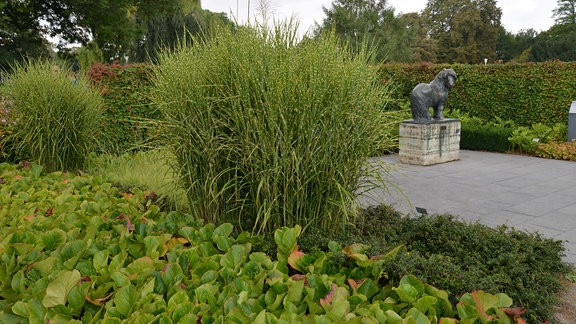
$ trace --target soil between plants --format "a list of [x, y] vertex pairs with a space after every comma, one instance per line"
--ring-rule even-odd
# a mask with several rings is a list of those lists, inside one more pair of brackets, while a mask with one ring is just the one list
[[576, 323], [576, 282], [572, 282], [567, 279], [563, 278], [562, 283], [564, 288], [559, 295], [561, 302], [556, 308], [555, 312], [554, 319], [556, 323]]

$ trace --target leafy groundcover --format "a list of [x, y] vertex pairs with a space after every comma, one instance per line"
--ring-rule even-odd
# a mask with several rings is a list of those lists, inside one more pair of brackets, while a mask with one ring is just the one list
[[334, 242], [329, 243], [329, 251], [306, 254], [298, 250], [297, 241], [301, 227], [283, 228], [273, 233], [278, 252], [274, 257], [251, 249], [257, 238], [244, 232], [232, 237], [233, 225], [200, 224], [190, 216], [176, 212], [165, 213], [154, 203], [156, 194], [135, 189], [124, 193], [96, 176], [59, 172], [47, 174], [37, 165], [2, 163], [0, 167], [0, 323], [7, 323], [212, 323], [216, 322], [245, 323], [471, 323], [476, 322], [522, 323], [520, 309], [508, 309], [513, 301], [504, 294], [491, 294], [479, 291], [464, 294], [455, 308], [450, 304], [447, 293], [424, 283], [410, 275], [405, 275], [395, 287], [386, 283], [383, 263], [397, 253], [400, 248], [383, 255], [368, 257], [359, 243], [343, 247]]

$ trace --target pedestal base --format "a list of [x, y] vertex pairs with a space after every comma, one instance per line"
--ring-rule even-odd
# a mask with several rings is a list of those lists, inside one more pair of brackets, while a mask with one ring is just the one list
[[420, 165], [430, 165], [452, 161], [459, 159], [459, 153], [460, 133], [461, 125], [459, 119], [444, 119], [439, 121], [434, 120], [428, 123], [418, 123], [412, 120], [405, 121], [400, 124], [400, 145], [399, 158], [400, 162], [404, 163]]

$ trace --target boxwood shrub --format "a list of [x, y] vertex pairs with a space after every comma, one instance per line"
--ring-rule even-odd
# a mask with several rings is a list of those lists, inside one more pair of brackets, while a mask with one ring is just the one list
[[510, 150], [511, 145], [508, 139], [512, 134], [513, 130], [512, 128], [503, 127], [492, 125], [486, 125], [462, 123], [461, 130], [460, 148], [470, 150], [480, 150], [496, 152], [506, 152]]

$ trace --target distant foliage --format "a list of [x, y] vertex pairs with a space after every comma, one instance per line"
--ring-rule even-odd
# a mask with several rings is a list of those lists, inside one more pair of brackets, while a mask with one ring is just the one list
[[109, 65], [101, 64], [93, 64], [86, 74], [91, 84], [101, 91], [106, 104], [104, 113], [106, 120], [105, 131], [109, 139], [106, 150], [113, 153], [140, 148], [149, 138], [151, 131], [142, 125], [149, 119], [160, 119], [160, 114], [150, 103], [149, 94], [153, 85], [152, 68], [148, 65], [143, 64], [123, 65], [113, 64]]
[[381, 74], [384, 82], [391, 81], [396, 86], [391, 96], [399, 101], [407, 100], [414, 86], [421, 82], [429, 83], [442, 68], [453, 67], [458, 75], [458, 80], [456, 85], [449, 95], [446, 110], [458, 110], [490, 121], [497, 117], [503, 120], [510, 120], [521, 126], [530, 126], [536, 123], [542, 123], [549, 126], [559, 123], [566, 123], [568, 110], [574, 97], [574, 83], [576, 79], [576, 62], [555, 62], [519, 64], [491, 65], [434, 65], [427, 63], [409, 65], [405, 64], [387, 64], [381, 66]]

